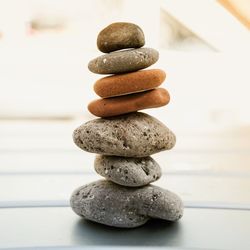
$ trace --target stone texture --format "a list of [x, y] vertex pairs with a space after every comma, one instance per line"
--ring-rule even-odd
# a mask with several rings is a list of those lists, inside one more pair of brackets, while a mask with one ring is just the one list
[[111, 226], [125, 228], [132, 228], [140, 226], [147, 222], [151, 218], [156, 218], [171, 221], [176, 221], [182, 217], [183, 213], [183, 205], [181, 199], [175, 194], [169, 191], [156, 186], [150, 185], [138, 188], [124, 187], [105, 180], [100, 180], [76, 189], [71, 197], [71, 206], [75, 213], [89, 220]]
[[111, 156], [97, 155], [94, 164], [96, 172], [107, 179], [111, 181], [120, 185], [131, 187], [135, 187], [144, 186], [159, 179], [161, 175], [161, 169], [155, 160], [150, 157], [136, 158], [125, 157]]
[[151, 90], [134, 94], [116, 97], [102, 99], [98, 99], [91, 102], [88, 106], [88, 110], [94, 115], [100, 117], [108, 117], [115, 116], [146, 109], [160, 107], [168, 104], [170, 100], [170, 96], [167, 90], [161, 88]]
[[132, 49], [120, 51], [112, 52], [98, 57], [90, 61], [88, 65], [89, 70], [94, 73], [101, 74], [116, 74], [130, 72], [135, 71], [146, 68], [153, 64], [157, 61], [159, 57], [159, 53], [155, 49], [149, 48], [141, 48], [137, 49]]
[[116, 22], [118, 23], [113, 23], [108, 26], [101, 31], [98, 35], [97, 40], [97, 46], [100, 51], [106, 53], [118, 50], [129, 48], [139, 48], [143, 46], [144, 46], [145, 42], [144, 34], [141, 28], [135, 24], [131, 23], [121, 22]]
[[122, 74], [109, 76], [100, 79], [95, 82], [94, 86], [94, 90], [96, 94], [103, 98], [118, 96], [144, 91], [156, 88], [164, 81], [166, 77], [166, 73], [162, 70], [158, 69], [151, 69], [149, 70], [145, 70]]
[[76, 129], [73, 134], [73, 138], [76, 145], [82, 149], [89, 152], [106, 155], [112, 155], [126, 157], [145, 157], [161, 151], [171, 149], [175, 144], [176, 140], [175, 136], [165, 125], [155, 118], [142, 112], [136, 112], [125, 115], [115, 117], [94, 119], [82, 125]]

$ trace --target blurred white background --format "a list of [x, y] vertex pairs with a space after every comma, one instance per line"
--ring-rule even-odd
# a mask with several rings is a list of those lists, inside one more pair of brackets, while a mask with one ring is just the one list
[[[167, 73], [167, 79], [164, 86], [170, 91], [172, 99], [170, 105], [160, 109], [149, 111], [159, 117], [163, 117], [174, 126], [182, 129], [217, 128], [250, 124], [249, 98], [250, 84], [249, 62], [250, 46], [249, 29], [220, 3], [216, 1], [206, 0], [191, 0], [187, 1], [173, 0], [150, 0], [146, 1], [118, 0], [94, 0], [90, 1], [70, 0], [0, 0], [0, 118], [5, 119], [22, 118], [72, 118], [82, 116], [90, 118], [86, 107], [89, 101], [97, 97], [94, 93], [92, 88], [94, 81], [102, 76], [92, 74], [87, 69], [87, 64], [92, 58], [101, 54], [96, 48], [96, 38], [99, 31], [111, 22], [120, 21], [134, 22], [141, 26], [145, 33], [146, 39], [146, 46], [157, 48], [160, 52], [160, 60], [151, 68], [163, 68]], [[240, 6], [247, 22], [249, 6], [246, 1], [240, 0]], [[228, 1], [220, 0], [225, 6]]]

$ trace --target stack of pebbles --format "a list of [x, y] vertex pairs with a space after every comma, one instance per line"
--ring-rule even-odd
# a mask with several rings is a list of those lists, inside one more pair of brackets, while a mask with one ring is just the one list
[[165, 79], [165, 72], [159, 69], [137, 71], [148, 67], [158, 60], [159, 54], [155, 49], [141, 47], [145, 44], [143, 31], [137, 25], [130, 23], [113, 23], [99, 33], [97, 43], [99, 50], [106, 53], [89, 62], [89, 71], [100, 74], [115, 74], [99, 79], [94, 86], [94, 90], [101, 98], [90, 103], [88, 107], [89, 111], [100, 118], [88, 122], [75, 129], [73, 136], [75, 144], [83, 150], [97, 154], [94, 165], [96, 172], [106, 178], [83, 186], [74, 191], [71, 198], [71, 207], [79, 215], [89, 220], [103, 224], [116, 227], [132, 228], [142, 225], [152, 218], [156, 218], [171, 221], [175, 221], [181, 218], [183, 211], [182, 201], [177, 195], [169, 191], [150, 184], [161, 177], [161, 167], [149, 155], [165, 150], [171, 149], [175, 144], [175, 136], [165, 125], [155, 118], [147, 114], [136, 111], [144, 109], [159, 107], [167, 104], [170, 99], [168, 92], [162, 88], [157, 88]]

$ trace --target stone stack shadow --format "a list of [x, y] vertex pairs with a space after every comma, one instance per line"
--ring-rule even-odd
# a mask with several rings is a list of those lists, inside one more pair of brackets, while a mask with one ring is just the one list
[[151, 184], [161, 177], [161, 168], [151, 155], [174, 147], [176, 140], [175, 135], [165, 125], [155, 118], [147, 114], [137, 111], [150, 108], [160, 107], [168, 104], [170, 97], [168, 91], [159, 87], [165, 79], [166, 75], [164, 71], [159, 69], [152, 69], [142, 70], [154, 64], [159, 59], [159, 54], [155, 49], [143, 47], [145, 43], [143, 31], [137, 25], [130, 23], [113, 23], [100, 32], [97, 39], [97, 45], [100, 51], [107, 53], [90, 61], [88, 67], [91, 72], [99, 74], [113, 74], [100, 79], [94, 84], [94, 90], [101, 98], [91, 102], [88, 106], [89, 111], [100, 118], [88, 122], [75, 129], [73, 136], [75, 144], [85, 151], [97, 154], [94, 164], [96, 172], [105, 178], [80, 187], [74, 191], [71, 197], [71, 207], [79, 215], [87, 219], [103, 224], [116, 227], [131, 228], [143, 225], [150, 219], [155, 218], [170, 221], [176, 221], [182, 217], [183, 211], [183, 205], [181, 199], [174, 193]]

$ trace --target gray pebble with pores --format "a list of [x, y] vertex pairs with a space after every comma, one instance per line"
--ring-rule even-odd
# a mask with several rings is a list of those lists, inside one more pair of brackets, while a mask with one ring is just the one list
[[116, 156], [112, 156], [96, 155], [94, 166], [97, 173], [109, 180], [123, 186], [135, 187], [144, 186], [159, 179], [161, 176], [161, 168], [154, 159], [150, 157], [136, 158], [120, 157]]
[[98, 154], [119, 156], [126, 157], [145, 157], [161, 151], [172, 149], [175, 144], [176, 138], [172, 131], [165, 126], [165, 125], [155, 118], [147, 114], [139, 112], [108, 118], [99, 118], [88, 122], [75, 129], [73, 136], [74, 141], [77, 146], [86, 151]]
[[99, 74], [116, 74], [130, 72], [135, 71], [149, 67], [157, 61], [159, 57], [159, 54], [157, 50], [150, 48], [141, 48], [137, 49], [132, 49], [120, 51], [110, 52], [112, 53], [105, 54], [94, 59], [89, 62], [88, 67], [91, 72]]

